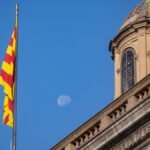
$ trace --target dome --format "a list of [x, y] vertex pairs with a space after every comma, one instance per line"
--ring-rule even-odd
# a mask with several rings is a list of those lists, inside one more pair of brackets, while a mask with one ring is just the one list
[[124, 27], [128, 26], [128, 25], [133, 23], [137, 21], [141, 18], [150, 16], [150, 0], [144, 0], [136, 6], [129, 14], [125, 20], [123, 24], [120, 29], [121, 31]]

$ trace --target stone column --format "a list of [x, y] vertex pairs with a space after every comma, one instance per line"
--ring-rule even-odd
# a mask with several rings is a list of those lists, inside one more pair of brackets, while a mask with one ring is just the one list
[[147, 74], [150, 74], [150, 29], [147, 29], [147, 30], [146, 34], [147, 33], [146, 35], [146, 39], [147, 43], [146, 41], [147, 51]]
[[136, 64], [135, 68], [136, 66], [135, 71], [136, 75], [135, 73], [136, 77], [135, 75], [136, 79], [136, 82], [140, 81], [140, 74], [141, 70], [140, 65], [141, 67], [139, 57], [138, 53], [139, 54], [138, 50], [136, 50], [135, 61], [135, 66]]
[[147, 51], [147, 74], [150, 74], [150, 51]]
[[137, 69], [140, 69], [140, 75], [139, 80], [143, 79], [147, 74], [146, 69], [147, 71], [146, 67], [147, 69], [146, 60], [147, 62], [146, 55], [146, 50], [147, 52], [146, 47], [146, 32], [145, 34], [146, 30], [145, 28], [141, 28], [140, 30], [139, 28], [138, 35], [138, 40], [139, 44], [138, 45], [139, 51], [139, 55], [140, 67]]
[[114, 80], [115, 84], [115, 98], [119, 97], [121, 93], [119, 92], [121, 91], [120, 88], [121, 87], [120, 84], [121, 84], [120, 81], [120, 55], [116, 47], [115, 49], [115, 53], [114, 56], [115, 54], [114, 60], [115, 58], [114, 62], [115, 61], [114, 63], [115, 67], [114, 65], [115, 70], [114, 68], [115, 74], [115, 82]]

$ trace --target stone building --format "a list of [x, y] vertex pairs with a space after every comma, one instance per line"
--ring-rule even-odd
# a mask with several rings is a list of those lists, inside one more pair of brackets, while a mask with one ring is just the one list
[[51, 150], [150, 150], [150, 0], [144, 0], [132, 10], [119, 30], [118, 34], [114, 38], [110, 43], [109, 48], [112, 53], [112, 57], [114, 61], [115, 65], [114, 71], [115, 73], [115, 100], [105, 108], [98, 113], [61, 141], [58, 144], [51, 148]]

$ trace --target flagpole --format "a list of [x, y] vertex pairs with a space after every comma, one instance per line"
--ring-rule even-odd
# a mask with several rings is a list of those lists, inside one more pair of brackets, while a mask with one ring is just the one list
[[16, 56], [15, 71], [15, 82], [14, 97], [14, 106], [13, 121], [13, 126], [12, 141], [12, 150], [17, 150], [17, 77], [18, 61], [18, 24], [19, 8], [18, 1], [16, 0]]

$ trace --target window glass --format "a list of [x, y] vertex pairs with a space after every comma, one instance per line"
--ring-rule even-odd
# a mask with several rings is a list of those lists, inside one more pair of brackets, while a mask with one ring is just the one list
[[121, 67], [121, 84], [122, 82], [121, 87], [122, 93], [124, 93], [126, 91], [135, 84], [135, 65], [134, 54], [134, 50], [131, 48], [127, 48], [129, 49], [126, 49], [122, 56]]

